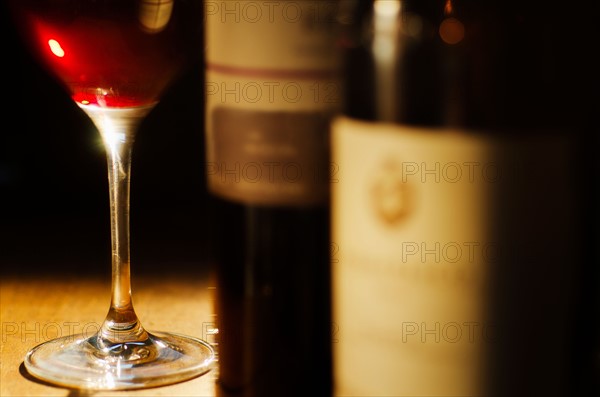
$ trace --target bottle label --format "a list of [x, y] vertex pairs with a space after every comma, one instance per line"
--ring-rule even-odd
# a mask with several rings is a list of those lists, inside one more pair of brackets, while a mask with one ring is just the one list
[[261, 205], [310, 205], [327, 203], [329, 188], [329, 119], [339, 107], [338, 54], [335, 49], [334, 15], [336, 1], [237, 2], [206, 2], [206, 117], [207, 171], [208, 188], [214, 194], [237, 202]]
[[489, 239], [489, 193], [497, 177], [496, 164], [490, 161], [490, 141], [480, 135], [468, 135], [462, 131], [430, 129], [359, 121], [340, 116], [334, 122], [332, 130], [333, 163], [337, 165], [338, 175], [332, 186], [332, 220], [334, 320], [337, 329], [334, 349], [337, 395], [407, 395], [414, 396], [481, 395], [480, 383], [483, 373], [482, 358], [486, 343], [493, 337], [493, 328], [485, 322], [483, 305], [486, 292], [486, 265], [494, 254], [494, 245]]
[[306, 205], [323, 203], [328, 198], [326, 186], [327, 180], [328, 138], [329, 119], [318, 112], [258, 111], [223, 106], [214, 108], [211, 115], [213, 132], [213, 161], [207, 165], [207, 171], [213, 192], [234, 199], [269, 205], [275, 205], [283, 203], [291, 205]]

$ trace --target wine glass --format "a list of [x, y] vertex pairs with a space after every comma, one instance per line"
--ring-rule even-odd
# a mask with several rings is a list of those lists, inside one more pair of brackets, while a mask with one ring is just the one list
[[141, 121], [157, 104], [162, 93], [189, 65], [195, 55], [201, 53], [202, 0], [11, 0], [11, 11], [27, 45], [39, 61], [69, 92], [73, 100], [91, 119], [101, 135], [107, 155], [110, 204], [112, 250], [112, 297], [108, 312], [98, 332], [93, 335], [70, 335], [42, 343], [28, 352], [24, 361], [26, 369], [34, 376], [51, 383], [73, 388], [114, 390], [153, 387], [180, 382], [209, 372], [215, 360], [215, 352], [209, 343], [194, 337], [164, 332], [148, 332], [142, 325], [135, 312], [132, 302], [130, 280], [129, 215], [129, 190], [132, 144]]

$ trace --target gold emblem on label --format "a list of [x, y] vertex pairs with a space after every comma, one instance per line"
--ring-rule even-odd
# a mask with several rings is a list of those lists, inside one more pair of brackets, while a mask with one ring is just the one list
[[403, 179], [403, 175], [401, 166], [399, 162], [393, 159], [388, 159], [380, 165], [376, 172], [370, 192], [372, 205], [379, 219], [389, 225], [395, 224], [403, 218], [409, 213], [410, 205], [407, 184]]

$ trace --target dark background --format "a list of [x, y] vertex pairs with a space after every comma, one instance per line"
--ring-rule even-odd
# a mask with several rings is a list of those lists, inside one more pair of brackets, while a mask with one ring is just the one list
[[[90, 121], [56, 82], [36, 64], [23, 47], [7, 12], [6, 5], [2, 1], [0, 23], [3, 50], [2, 127], [0, 134], [0, 264], [3, 273], [29, 274], [82, 273], [110, 273], [110, 235], [109, 202], [106, 159], [99, 135]], [[191, 68], [166, 92], [161, 101], [142, 124], [133, 147], [131, 195], [131, 253], [133, 273], [192, 271], [204, 268], [207, 260], [206, 238], [211, 228], [207, 220], [204, 166], [203, 70], [201, 54]]]

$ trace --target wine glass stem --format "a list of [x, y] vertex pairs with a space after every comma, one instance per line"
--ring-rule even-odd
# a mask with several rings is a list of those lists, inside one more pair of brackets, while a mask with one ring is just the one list
[[109, 191], [110, 195], [110, 208], [112, 255], [112, 288], [110, 308], [101, 329], [101, 336], [109, 344], [148, 339], [138, 319], [133, 307], [131, 293], [130, 268], [130, 245], [129, 222], [130, 194], [130, 176], [133, 134], [123, 133], [119, 136], [107, 136], [103, 133], [107, 154]]
[[111, 236], [112, 250], [112, 288], [110, 308], [98, 334], [98, 345], [109, 347], [113, 345], [129, 342], [141, 342], [148, 339], [148, 334], [143, 328], [133, 308], [131, 292], [130, 269], [130, 245], [129, 222], [130, 196], [130, 176], [132, 149], [135, 133], [142, 119], [151, 108], [120, 109], [111, 111], [84, 107], [101, 134], [106, 150], [110, 199]]
[[124, 139], [125, 141], [108, 144], [107, 149], [108, 175], [110, 199], [111, 234], [112, 250], [112, 291], [111, 308], [109, 315], [111, 321], [121, 324], [137, 321], [132, 304], [131, 294], [130, 269], [129, 215], [130, 195], [130, 170], [132, 147], [132, 141]]

